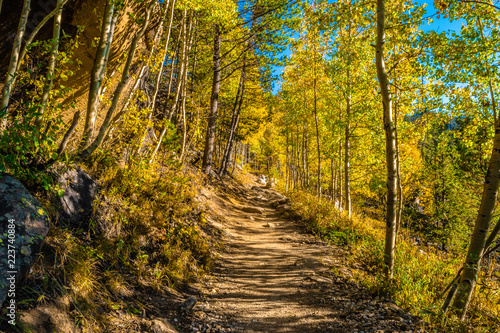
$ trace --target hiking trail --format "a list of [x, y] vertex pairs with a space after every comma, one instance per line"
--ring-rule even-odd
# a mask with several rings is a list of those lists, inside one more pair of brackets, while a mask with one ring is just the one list
[[190, 331], [197, 332], [416, 332], [421, 332], [423, 321], [400, 308], [388, 299], [372, 295], [349, 279], [350, 273], [345, 263], [346, 252], [338, 247], [331, 246], [308, 233], [296, 223], [286, 217], [290, 207], [286, 198], [276, 191], [256, 184], [241, 185], [231, 180], [226, 180], [215, 184], [214, 188], [204, 188], [199, 194], [212, 213], [223, 217], [223, 223], [207, 217], [207, 221], [223, 231], [225, 248], [217, 262], [213, 277], [199, 284], [200, 294], [204, 295], [193, 310]]

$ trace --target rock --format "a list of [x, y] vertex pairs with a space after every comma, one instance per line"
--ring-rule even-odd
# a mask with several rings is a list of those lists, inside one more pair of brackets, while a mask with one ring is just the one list
[[93, 205], [98, 189], [98, 185], [84, 170], [77, 166], [75, 169], [70, 169], [59, 177], [58, 181], [64, 191], [64, 195], [59, 199], [62, 206], [61, 210], [59, 213], [60, 218], [72, 224], [80, 224], [89, 220], [90, 217], [93, 212]]
[[265, 185], [265, 186], [267, 189], [274, 188], [277, 182], [278, 181], [274, 178], [269, 178]]
[[264, 212], [262, 208], [251, 206], [243, 206], [239, 207], [243, 212], [252, 213], [263, 214], [263, 212]]
[[266, 223], [264, 226], [264, 227], [269, 228], [275, 228], [275, 225], [271, 223]]
[[289, 199], [285, 197], [281, 198], [280, 198], [271, 202], [270, 205], [271, 207], [276, 208], [280, 206], [280, 205], [284, 205], [288, 203], [289, 201]]
[[261, 174], [257, 180], [257, 184], [258, 183], [262, 185], [266, 185], [267, 183], [266, 176], [262, 175]]
[[286, 204], [284, 205], [278, 206], [276, 209], [281, 213], [290, 212], [291, 210], [291, 206]]
[[192, 296], [191, 296], [183, 302], [180, 306], [180, 309], [184, 311], [191, 311], [195, 305], [196, 305], [197, 301], [196, 297]]
[[151, 324], [150, 328], [151, 332], [156, 333], [178, 333], [178, 331], [166, 320], [162, 318], [157, 318], [152, 321]]
[[0, 308], [6, 298], [10, 289], [14, 289], [20, 292], [20, 288], [19, 283], [24, 277], [35, 260], [39, 252], [44, 239], [49, 230], [49, 220], [47, 212], [38, 200], [31, 195], [28, 191], [17, 179], [10, 175], [5, 173], [0, 173]]

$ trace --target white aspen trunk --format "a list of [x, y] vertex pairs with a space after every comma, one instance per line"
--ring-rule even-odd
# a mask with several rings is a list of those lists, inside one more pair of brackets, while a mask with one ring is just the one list
[[350, 183], [350, 131], [351, 131], [350, 127], [351, 105], [351, 97], [349, 92], [345, 103], [347, 104], [346, 111], [346, 124], [345, 131], [344, 154], [344, 196], [345, 194], [344, 203], [344, 208], [347, 213], [349, 218], [351, 218], [351, 206]]
[[376, 54], [376, 59], [377, 75], [381, 90], [383, 105], [383, 111], [384, 125], [386, 140], [387, 187], [386, 233], [384, 257], [384, 272], [388, 278], [392, 278], [395, 258], [396, 234], [397, 181], [396, 148], [395, 128], [393, 124], [392, 99], [389, 87], [390, 84], [385, 66], [384, 59], [385, 27], [385, 5], [384, 0], [377, 0], [377, 25]]
[[114, 92], [111, 105], [106, 114], [106, 116], [95, 140], [84, 150], [77, 156], [81, 159], [84, 159], [95, 151], [101, 144], [107, 129], [113, 116], [113, 114], [116, 109], [124, 88], [129, 78], [129, 71], [136, 49], [138, 41], [144, 34], [149, 23], [150, 15], [156, 4], [155, 2], [146, 11], [146, 16], [143, 28], [136, 33], [130, 46], [125, 65], [123, 70], [121, 79]]
[[102, 83], [107, 61], [106, 55], [110, 41], [111, 33], [113, 28], [114, 12], [114, 0], [107, 0], [103, 18], [103, 22], [99, 44], [96, 54], [92, 71], [89, 92], [86, 116], [83, 136], [80, 145], [81, 149], [87, 145], [88, 141], [92, 139], [97, 115], [97, 108], [99, 100], [99, 93]]
[[495, 208], [498, 196], [498, 189], [500, 181], [500, 122], [497, 120], [495, 127], [495, 135], [493, 143], [493, 147], [483, 187], [483, 192], [480, 207], [477, 215], [473, 232], [471, 236], [471, 240], [463, 268], [453, 306], [457, 310], [462, 312], [462, 319], [464, 319], [478, 277], [478, 273], [482, 256], [486, 246], [491, 221]]
[[[164, 49], [162, 55], [160, 67], [155, 80], [154, 91], [152, 100], [150, 108], [151, 108], [151, 114], [153, 113], [156, 105], [156, 101], [159, 89], [165, 61], [169, 44], [173, 21], [174, 12], [176, 0], [172, 0], [171, 9], [170, 19], [169, 20], [169, 24], [166, 35], [166, 39]], [[168, 9], [171, 0], [167, 0], [166, 5]]]
[[57, 12], [55, 15], [53, 28], [53, 32], [52, 49], [50, 54], [49, 63], [46, 76], [46, 81], [43, 90], [39, 107], [38, 112], [40, 114], [37, 118], [36, 123], [37, 127], [41, 126], [42, 118], [45, 112], [52, 87], [55, 70], [56, 60], [58, 51], [60, 35], [61, 23], [63, 6], [66, 0], [58, 0], [57, 8]]
[[[17, 31], [14, 41], [14, 45], [12, 50], [8, 69], [6, 75], [5, 82], [3, 90], [2, 97], [0, 104], [0, 114], [6, 112], [9, 104], [10, 96], [14, 83], [17, 73], [16, 71], [19, 60], [20, 51], [24, 34], [26, 27], [28, 16], [30, 9], [31, 0], [24, 0], [22, 12]], [[5, 118], [0, 126], [2, 131], [7, 125], [7, 118]]]
[[[117, 122], [126, 111], [133, 97], [135, 92], [138, 88], [140, 83], [144, 76], [148, 67], [147, 61], [142, 64], [142, 65], [138, 75], [133, 86], [128, 95], [128, 97], [124, 105], [112, 120], [111, 123], [114, 124]], [[151, 59], [158, 44], [159, 43], [161, 34], [165, 20], [166, 16], [168, 13], [168, 7], [166, 7], [160, 25], [156, 30], [156, 33], [154, 38], [154, 42], [149, 52], [149, 56], [145, 59]], [[113, 130], [113, 126], [111, 126], [106, 136], [105, 142]]]
[[318, 166], [317, 175], [318, 179], [317, 190], [317, 196], [320, 197], [321, 195], [321, 152], [320, 147], [319, 128], [317, 110], [317, 85], [316, 78], [314, 78], [314, 113], [315, 117], [316, 133], [317, 148], [318, 158]]
[[[184, 83], [184, 79], [188, 80], [187, 79], [187, 69], [188, 55], [190, 48], [190, 41], [192, 41], [190, 34], [192, 33], [193, 21], [191, 14], [191, 18], [188, 33], [186, 24], [187, 14], [187, 10], [185, 10], [184, 13], [183, 23], [180, 35], [182, 37], [183, 43], [182, 41], [183, 46], [181, 50], [180, 63], [178, 78], [174, 100], [169, 112], [168, 119], [170, 121], [174, 114], [178, 104], [180, 96], [182, 93], [182, 88]], [[167, 132], [168, 129], [166, 125], [165, 125], [161, 132], [157, 143], [149, 159], [149, 163], [153, 163], [152, 162], [161, 145], [163, 138]]]
[[25, 56], [27, 52], [27, 47], [31, 44], [38, 33], [45, 24], [53, 17], [57, 14], [58, 16], [61, 11], [63, 7], [67, 2], [69, 0], [58, 0], [57, 3], [56, 8], [44, 17], [44, 18], [35, 28], [31, 33], [21, 49], [18, 64], [17, 62], [16, 72], [20, 71], [20, 67]]

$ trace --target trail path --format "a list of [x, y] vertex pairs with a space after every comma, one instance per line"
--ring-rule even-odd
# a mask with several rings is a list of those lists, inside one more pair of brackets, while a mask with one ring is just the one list
[[233, 183], [229, 184], [225, 182], [215, 190], [201, 192], [212, 210], [224, 217], [225, 222], [209, 221], [225, 231], [227, 246], [219, 261], [212, 280], [200, 287], [206, 296], [195, 308], [191, 330], [205, 332], [419, 332], [421, 323], [418, 318], [404, 311], [388, 300], [370, 295], [359, 286], [347, 280], [349, 272], [343, 263], [345, 253], [340, 249], [328, 245], [302, 230], [297, 224], [281, 216], [289, 208], [284, 205], [276, 206], [284, 197], [275, 191], [258, 186], [246, 187]]

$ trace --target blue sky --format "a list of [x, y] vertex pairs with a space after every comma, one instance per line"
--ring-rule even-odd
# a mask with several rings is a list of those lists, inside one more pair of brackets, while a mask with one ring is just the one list
[[[464, 21], [461, 20], [451, 21], [447, 18], [442, 17], [438, 19], [436, 16], [432, 16], [432, 23], [424, 23], [419, 27], [425, 32], [433, 30], [439, 32], [448, 31], [452, 31], [459, 32]], [[424, 15], [427, 16], [435, 15], [436, 11], [433, 5], [433, 1], [425, 0], [427, 1], [418, 0], [417, 3], [420, 4], [427, 4], [426, 8], [427, 14]], [[280, 83], [279, 81], [274, 84], [273, 93], [275, 94], [279, 91], [280, 87]], [[283, 70], [283, 67], [275, 67], [274, 74], [279, 76]], [[289, 55], [291, 51], [287, 50], [281, 55]]]
[[[441, 32], [450, 30], [454, 31], [459, 32], [462, 24], [464, 21], [460, 20], [451, 22], [448, 18], [442, 18], [438, 19], [435, 17], [433, 17], [433, 22], [430, 24], [425, 24], [420, 27], [424, 31], [429, 31], [434, 30], [438, 32]], [[432, 15], [436, 13], [436, 11], [433, 5], [433, 1], [417, 1], [418, 4], [427, 4], [426, 8], [427, 12], [426, 16]]]

